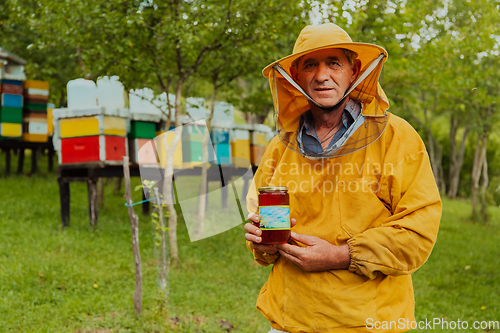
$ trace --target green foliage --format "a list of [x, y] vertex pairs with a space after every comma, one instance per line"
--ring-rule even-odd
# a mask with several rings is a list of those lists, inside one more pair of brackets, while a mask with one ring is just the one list
[[26, 60], [25, 72], [28, 79], [32, 79], [48, 81], [50, 85], [49, 101], [59, 107], [66, 106], [66, 85], [68, 81], [82, 75], [78, 62], [77, 51], [74, 45], [60, 41], [55, 36], [45, 33], [39, 29], [38, 25], [48, 24], [42, 17], [44, 10], [43, 4], [36, 0], [8, 0], [0, 3], [0, 46], [8, 50]]
[[[155, 198], [153, 202], [153, 211], [151, 214], [151, 221], [155, 230], [154, 235], [154, 242], [156, 246], [160, 246], [162, 239], [161, 234], [169, 230], [169, 228], [161, 225], [159, 212], [160, 208], [157, 203], [156, 196], [154, 190], [156, 185], [156, 181], [144, 180], [142, 184], [135, 187], [135, 191], [142, 191], [147, 188], [149, 194], [149, 198]], [[166, 205], [162, 203], [162, 209], [164, 225], [171, 213], [166, 210]], [[163, 197], [160, 192], [158, 200], [163, 203]]]

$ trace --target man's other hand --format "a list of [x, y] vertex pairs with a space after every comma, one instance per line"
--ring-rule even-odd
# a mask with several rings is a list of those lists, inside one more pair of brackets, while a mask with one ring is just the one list
[[292, 239], [307, 246], [303, 247], [297, 245], [287, 244], [277, 244], [276, 247], [281, 255], [306, 271], [324, 271], [334, 269], [348, 269], [350, 262], [350, 256], [349, 249], [347, 244], [339, 246], [334, 245], [318, 237], [300, 234], [292, 232]]
[[[263, 232], [257, 226], [251, 223], [246, 223], [244, 227], [247, 232], [245, 235], [245, 239], [252, 242], [252, 247], [256, 250], [267, 253], [272, 254], [276, 253], [278, 250], [275, 244], [259, 244], [262, 240], [261, 236]], [[254, 213], [250, 213], [247, 218], [254, 223], [258, 224], [260, 221], [260, 216]], [[292, 228], [296, 223], [296, 219], [292, 218], [291, 221]]]

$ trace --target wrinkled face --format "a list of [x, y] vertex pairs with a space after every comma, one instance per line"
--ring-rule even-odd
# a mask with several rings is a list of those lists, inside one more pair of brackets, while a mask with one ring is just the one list
[[359, 71], [356, 63], [352, 69], [347, 58], [342, 49], [325, 49], [309, 53], [301, 57], [298, 64], [297, 71], [292, 70], [293, 77], [308, 94], [317, 102], [327, 107], [334, 106], [343, 96], [350, 85], [355, 79]]

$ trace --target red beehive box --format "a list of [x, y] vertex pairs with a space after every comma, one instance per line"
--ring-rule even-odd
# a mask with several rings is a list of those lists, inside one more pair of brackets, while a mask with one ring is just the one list
[[59, 164], [94, 162], [121, 163], [123, 156], [128, 156], [127, 138], [125, 137], [99, 135], [101, 136], [94, 136], [67, 138], [61, 139], [61, 148], [59, 154]]

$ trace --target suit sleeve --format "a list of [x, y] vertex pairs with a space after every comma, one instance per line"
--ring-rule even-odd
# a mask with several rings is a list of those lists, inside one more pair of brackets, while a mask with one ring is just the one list
[[367, 276], [372, 279], [376, 278], [378, 272], [387, 275], [399, 275], [412, 273], [425, 263], [429, 256], [436, 241], [441, 215], [442, 205], [438, 189], [432, 172], [428, 155], [421, 140], [415, 132], [418, 148], [417, 152], [406, 154], [395, 166], [391, 173], [382, 176], [379, 198], [390, 204], [391, 214], [380, 226], [368, 229], [353, 236], [348, 241], [351, 258], [349, 270], [358, 274]]

